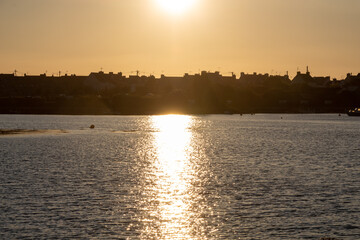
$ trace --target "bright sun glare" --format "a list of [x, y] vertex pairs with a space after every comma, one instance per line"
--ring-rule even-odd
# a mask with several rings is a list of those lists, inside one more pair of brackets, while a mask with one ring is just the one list
[[156, 0], [159, 6], [169, 13], [174, 14], [179, 14], [185, 12], [185, 11], [190, 9], [195, 3], [198, 0]]

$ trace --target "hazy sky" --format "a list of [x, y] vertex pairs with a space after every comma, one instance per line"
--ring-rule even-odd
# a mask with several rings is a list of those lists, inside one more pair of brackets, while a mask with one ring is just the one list
[[298, 68], [304, 72], [307, 64], [314, 75], [329, 75], [340, 78], [348, 72], [360, 73], [360, 0], [198, 0], [194, 6], [181, 14], [175, 15], [165, 11], [158, 5], [156, 0], [0, 0], [0, 73], [9, 73], [16, 69], [21, 73], [37, 74], [47, 72], [51, 74], [59, 71], [86, 75], [92, 71], [122, 71], [127, 75], [139, 69], [143, 74], [181, 75], [186, 72], [194, 73], [200, 70], [219, 71], [226, 75], [233, 71], [239, 75], [240, 71], [249, 72], [265, 72], [283, 74], [288, 70], [292, 77]]

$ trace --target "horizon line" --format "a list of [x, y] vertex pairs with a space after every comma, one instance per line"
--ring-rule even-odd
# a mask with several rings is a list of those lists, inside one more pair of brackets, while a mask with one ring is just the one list
[[[10, 73], [0, 73], [0, 75], [12, 75], [15, 77], [38, 76], [53, 77], [79, 76], [90, 76], [91, 74], [95, 74], [118, 75], [126, 77], [126, 76], [151, 77], [159, 76], [159, 78], [164, 77], [176, 77], [195, 76], [205, 74], [203, 73], [210, 74], [217, 74], [220, 76], [229, 77], [237, 77], [236, 72], [227, 72], [224, 74], [232, 74], [230, 75], [225, 75], [220, 71], [202, 70], [198, 72], [194, 73], [193, 71], [185, 72], [181, 75], [183, 76], [173, 74], [167, 75], [165, 73], [157, 74], [146, 72], [139, 71], [113, 72], [114, 71], [105, 72], [101, 69], [102, 70], [96, 72], [92, 71], [87, 75], [72, 73], [69, 74], [67, 70], [64, 75], [64, 72], [60, 71], [56, 73], [52, 72], [49, 76], [47, 70], [43, 73], [36, 74], [29, 74], [29, 72], [22, 72], [15, 70]], [[266, 73], [258, 72], [247, 72], [241, 71], [239, 75], [240, 77], [244, 74], [247, 75], [270, 76], [281, 76], [286, 77], [286, 76], [290, 77], [289, 71], [283, 74], [276, 72], [275, 74], [264, 72]], [[296, 72], [295, 77], [299, 74], [311, 74], [307, 66], [306, 73], [299, 70]], [[353, 75], [352, 71], [345, 74], [345, 78], [350, 75], [351, 76], [356, 76], [360, 75], [360, 73]], [[322, 76], [314, 76], [317, 77], [331, 77], [331, 75], [324, 75]], [[337, 79], [336, 77], [332, 79]]]

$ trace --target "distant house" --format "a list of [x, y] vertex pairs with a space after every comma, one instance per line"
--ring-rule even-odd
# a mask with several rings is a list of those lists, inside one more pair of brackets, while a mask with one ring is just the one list
[[344, 82], [343, 87], [348, 90], [351, 91], [357, 91], [360, 87], [360, 73], [357, 75], [353, 75], [350, 73], [348, 73], [347, 76], [343, 82]]
[[308, 67], [306, 73], [302, 73], [299, 71], [298, 70], [297, 74], [292, 81], [292, 85], [306, 85], [310, 87], [325, 87], [331, 84], [330, 76], [322, 77], [312, 77], [308, 69]]
[[[200, 77], [197, 78], [212, 82], [210, 83], [214, 83], [224, 85], [232, 86], [236, 84], [237, 78], [236, 80], [236, 76], [233, 72], [231, 75], [232, 76], [225, 76], [221, 75], [219, 71], [211, 72], [206, 71], [202, 71]], [[195, 76], [196, 78], [196, 75]]]
[[359, 75], [353, 75], [350, 73], [348, 73], [346, 78], [345, 79], [345, 84], [348, 85], [353, 85], [360, 86], [360, 73], [357, 74]]
[[240, 82], [243, 84], [250, 86], [272, 87], [283, 85], [290, 85], [291, 82], [288, 76], [288, 75], [283, 76], [277, 75], [275, 76], [267, 74], [259, 74], [255, 72], [252, 74], [246, 74], [242, 71], [240, 78]]
[[270, 86], [275, 86], [284, 85], [289, 86], [291, 84], [291, 80], [290, 80], [288, 75], [281, 76], [277, 75], [274, 76], [270, 75], [266, 82], [267, 85]]
[[130, 75], [128, 79], [127, 78], [127, 82], [130, 87], [130, 92], [133, 93], [137, 92], [139, 88], [145, 88], [146, 84], [149, 80], [150, 79], [154, 79], [154, 76], [146, 77], [148, 76], [141, 75], [143, 76], [135, 75]]
[[87, 81], [85, 81], [85, 85], [90, 87], [94, 89], [94, 90], [98, 90], [100, 91], [112, 89], [116, 86], [116, 81], [118, 81], [123, 78], [122, 73], [114, 74], [111, 72], [108, 74], [103, 73], [105, 72], [99, 71], [101, 72], [94, 73], [94, 72], [89, 75]]
[[173, 90], [179, 90], [184, 88], [184, 78], [182, 77], [166, 76], [162, 74], [160, 80], [160, 82], [164, 83], [165, 82], [169, 84]]
[[255, 86], [263, 86], [267, 79], [268, 79], [269, 75], [270, 74], [258, 74], [255, 72], [252, 74], [247, 74], [243, 72], [241, 72], [240, 79], [241, 83], [246, 84], [244, 85]]
[[221, 72], [215, 71], [217, 72], [212, 72], [202, 71], [201, 73], [201, 77], [205, 78], [212, 81], [217, 81], [222, 80], [220, 79], [224, 77], [219, 73]]
[[15, 74], [0, 74], [0, 80], [4, 80], [13, 79], [15, 76]]
[[314, 83], [317, 85], [315, 86], [320, 86], [324, 87], [330, 85], [331, 81], [330, 76], [325, 76], [327, 77], [313, 77], [314, 81]]

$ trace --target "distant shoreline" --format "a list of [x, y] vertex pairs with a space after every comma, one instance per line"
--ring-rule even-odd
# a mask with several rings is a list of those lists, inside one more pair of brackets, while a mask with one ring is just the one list
[[202, 72], [194, 75], [186, 74], [180, 77], [168, 77], [163, 75], [159, 78], [137, 75], [127, 77], [121, 74], [99, 72], [92, 73], [88, 76], [78, 76], [74, 75], [54, 77], [43, 74], [39, 76], [16, 76], [12, 74], [0, 74], [0, 114], [50, 114], [73, 115], [155, 115], [171, 113], [186, 114], [223, 114], [292, 113], [346, 113], [346, 110], [360, 107], [360, 73], [356, 75], [349, 73], [344, 80], [332, 80], [328, 77], [313, 77], [307, 69], [306, 73], [298, 72], [295, 78], [291, 80], [288, 75], [252, 74], [241, 73], [241, 77], [231, 76], [224, 76], [217, 72]]

